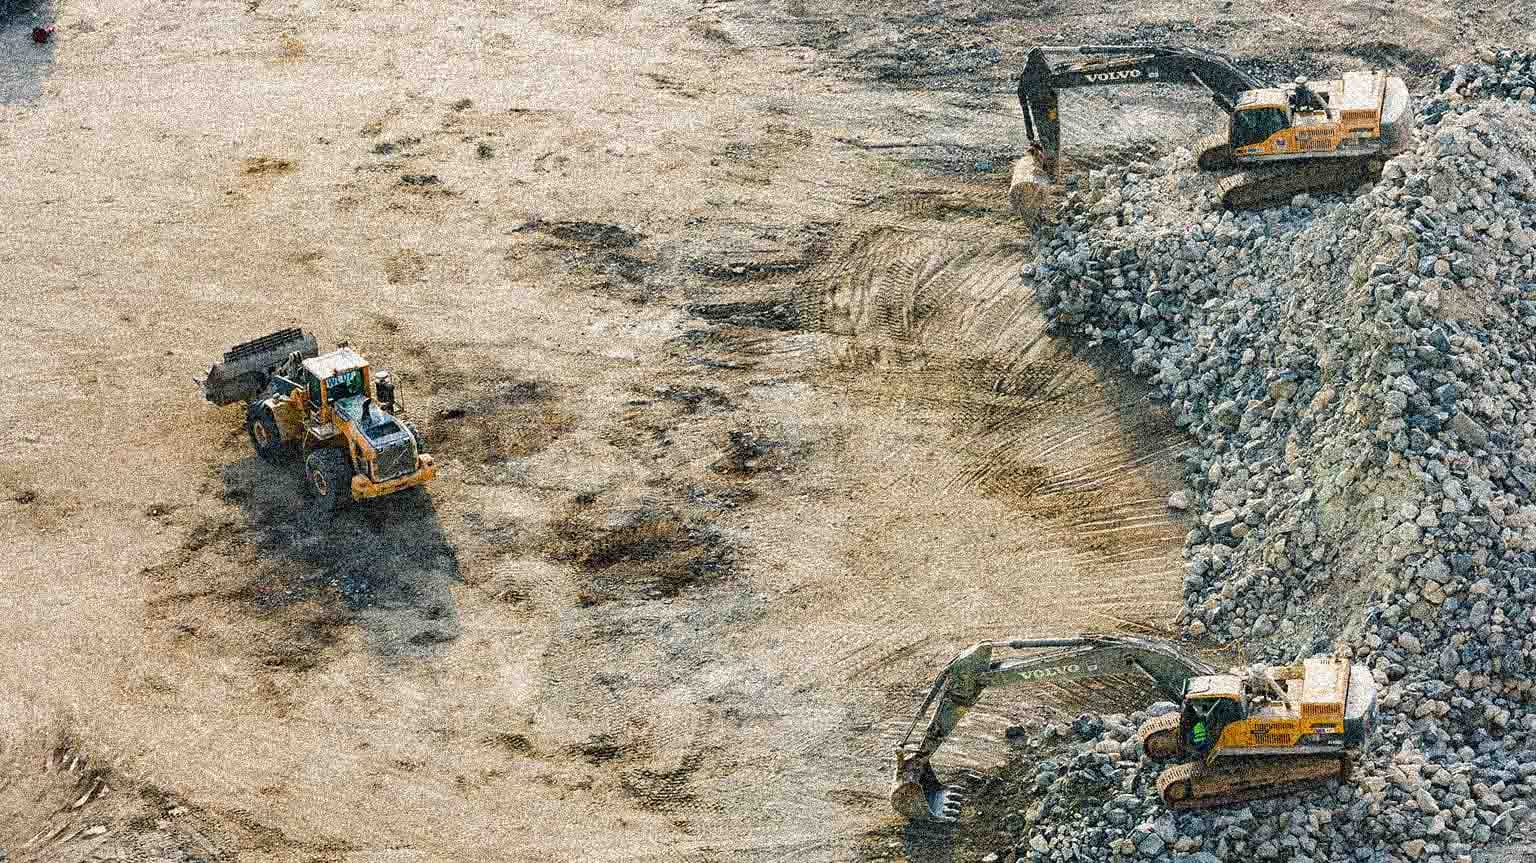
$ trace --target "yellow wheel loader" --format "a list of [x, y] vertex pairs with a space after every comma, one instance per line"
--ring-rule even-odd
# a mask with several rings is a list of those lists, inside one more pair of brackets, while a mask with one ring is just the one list
[[1241, 70], [1229, 57], [1185, 47], [1111, 46], [1036, 47], [1030, 51], [1017, 89], [1031, 151], [1015, 163], [1009, 199], [1016, 214], [1036, 217], [1047, 205], [1060, 168], [1059, 91], [1067, 88], [1155, 83], [1192, 84], [1207, 88], [1216, 104], [1230, 116], [1227, 132], [1204, 139], [1195, 146], [1199, 168], [1208, 171], [1238, 171], [1219, 182], [1222, 206], [1235, 210], [1285, 203], [1295, 194], [1345, 190], [1378, 178], [1385, 160], [1407, 149], [1413, 138], [1415, 116], [1405, 81], [1378, 71], [1352, 71], [1335, 80], [1309, 83], [1302, 77], [1285, 86], [1270, 85]]
[[313, 336], [291, 327], [234, 347], [201, 378], [195, 379], [207, 401], [218, 406], [240, 403], [246, 404], [246, 427], [256, 455], [274, 463], [295, 452], [303, 457], [306, 478], [315, 507], [328, 513], [352, 501], [377, 497], [425, 484], [435, 477], [436, 469], [420, 431], [407, 420], [390, 372], [375, 372], [367, 360], [344, 342], [322, 355]]
[[[1377, 721], [1376, 684], [1367, 667], [1342, 658], [1314, 657], [1292, 666], [1273, 668], [1254, 667], [1222, 675], [1199, 659], [1163, 642], [1116, 635], [1088, 635], [1062, 639], [1023, 639], [975, 644], [959, 655], [939, 674], [897, 750], [895, 779], [891, 797], [893, 808], [908, 819], [956, 821], [965, 800], [962, 789], [940, 783], [930, 760], [987, 687], [1005, 684], [1057, 688], [1077, 682], [1100, 687], [1117, 678], [1180, 704], [1180, 710], [1148, 720], [1137, 732], [1139, 746], [1151, 760], [1180, 762], [1160, 773], [1157, 782], [1163, 803], [1175, 809], [1215, 806], [1283, 794], [1347, 775], [1349, 753], [1368, 746]], [[1002, 647], [1028, 653], [993, 661], [993, 651]], [[932, 707], [932, 714], [920, 741], [913, 743], [913, 732]]]

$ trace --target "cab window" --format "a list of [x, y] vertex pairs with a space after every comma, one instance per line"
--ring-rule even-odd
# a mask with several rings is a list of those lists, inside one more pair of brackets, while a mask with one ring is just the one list
[[354, 369], [331, 377], [326, 380], [326, 391], [328, 399], [333, 404], [344, 399], [364, 394], [363, 374], [361, 369]]
[[317, 408], [320, 406], [322, 392], [320, 379], [316, 375], [306, 373], [306, 380], [308, 399], [311, 406]]
[[1276, 133], [1286, 129], [1289, 124], [1285, 111], [1279, 108], [1269, 107], [1262, 107], [1242, 110], [1234, 113], [1232, 121], [1231, 145], [1235, 148], [1261, 143]]

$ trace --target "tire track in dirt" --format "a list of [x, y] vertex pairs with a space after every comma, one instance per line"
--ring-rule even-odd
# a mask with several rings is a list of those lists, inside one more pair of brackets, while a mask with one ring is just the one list
[[[1178, 555], [1184, 531], [1164, 505], [1182, 438], [1145, 397], [1109, 372], [1103, 358], [1052, 340], [1018, 276], [1029, 255], [1028, 239], [1004, 216], [1001, 194], [957, 185], [889, 196], [835, 227], [793, 269], [729, 283], [728, 302], [695, 304], [709, 311], [710, 329], [688, 341], [685, 356], [719, 368], [750, 355], [756, 384], [794, 387], [796, 412], [811, 423], [816, 455], [802, 468], [790, 506], [753, 510], [752, 588], [768, 592], [750, 628], [733, 630], [707, 652], [726, 669], [775, 669], [758, 695], [773, 715], [753, 717], [751, 744], [716, 720], [710, 733], [739, 736], [720, 751], [733, 767], [725, 783], [712, 785], [718, 820], [695, 828], [725, 844], [704, 847], [788, 849], [810, 837], [827, 837], [831, 849], [895, 826], [886, 800], [892, 751], [937, 669], [973, 640], [1160, 627], [1178, 606]], [[1121, 680], [1114, 685], [995, 694], [973, 711], [941, 756], [940, 771], [989, 771], [1002, 760], [1004, 732], [1024, 711], [1125, 707], [1138, 696]], [[765, 333], [769, 308], [796, 328]], [[760, 847], [732, 834], [731, 822], [748, 823]]]

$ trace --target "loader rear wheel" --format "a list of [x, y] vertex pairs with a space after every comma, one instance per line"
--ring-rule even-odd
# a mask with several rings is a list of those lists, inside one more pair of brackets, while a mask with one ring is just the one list
[[280, 429], [270, 410], [262, 407], [248, 414], [247, 423], [247, 430], [254, 449], [257, 455], [268, 462], [279, 462], [288, 448], [282, 439]]
[[345, 454], [337, 449], [322, 449], [310, 454], [306, 461], [306, 476], [312, 496], [314, 508], [323, 512], [334, 512], [351, 500], [351, 481], [353, 473]]

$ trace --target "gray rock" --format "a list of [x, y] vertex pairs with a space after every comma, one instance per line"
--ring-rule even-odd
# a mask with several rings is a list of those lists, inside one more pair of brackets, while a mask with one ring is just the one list
[[1155, 832], [1148, 834], [1137, 843], [1136, 847], [1139, 854], [1144, 857], [1155, 857], [1163, 851], [1166, 846], [1165, 839]]

